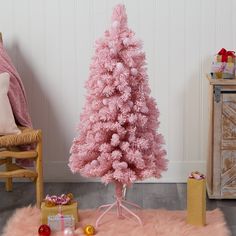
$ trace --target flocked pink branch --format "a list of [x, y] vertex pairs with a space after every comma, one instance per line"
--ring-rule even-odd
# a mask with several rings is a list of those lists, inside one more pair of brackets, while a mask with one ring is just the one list
[[69, 166], [73, 172], [80, 172], [83, 176], [90, 177], [100, 177], [104, 183], [115, 182], [119, 182], [123, 184], [130, 184], [137, 180], [141, 180], [150, 177], [155, 177], [160, 178], [162, 171], [166, 170], [167, 166], [166, 153], [163, 147], [164, 142], [162, 135], [157, 132], [159, 125], [159, 112], [155, 101], [150, 95], [150, 89], [148, 83], [148, 78], [146, 69], [145, 54], [142, 50], [142, 45], [140, 41], [136, 39], [133, 31], [128, 28], [127, 23], [127, 17], [123, 5], [118, 5], [114, 10], [112, 17], [112, 23], [110, 29], [105, 32], [104, 37], [96, 41], [96, 48], [94, 57], [92, 59], [89, 78], [86, 84], [87, 91], [86, 102], [80, 118], [80, 123], [78, 128], [79, 134], [74, 140], [70, 151], [71, 155], [69, 161]]

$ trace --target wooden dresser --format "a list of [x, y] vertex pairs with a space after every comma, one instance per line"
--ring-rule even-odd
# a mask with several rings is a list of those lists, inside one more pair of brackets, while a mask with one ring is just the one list
[[209, 86], [209, 146], [207, 166], [207, 190], [209, 198], [216, 199], [236, 199], [236, 80], [232, 80], [212, 79], [208, 76]]

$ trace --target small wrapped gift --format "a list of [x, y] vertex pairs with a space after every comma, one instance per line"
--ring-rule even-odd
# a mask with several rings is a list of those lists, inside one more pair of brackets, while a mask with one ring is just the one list
[[71, 215], [74, 217], [75, 225], [78, 221], [78, 206], [77, 202], [73, 200], [73, 195], [71, 194], [63, 194], [60, 196], [51, 196], [47, 195], [44, 201], [41, 205], [41, 224], [48, 224], [48, 216], [54, 216], [59, 214], [64, 215]]
[[53, 232], [57, 232], [64, 231], [65, 228], [71, 228], [73, 231], [75, 228], [75, 221], [73, 216], [71, 215], [60, 215], [60, 214], [58, 215], [48, 216], [48, 224], [50, 228]]
[[198, 226], [204, 226], [206, 223], [206, 185], [205, 176], [199, 172], [195, 171], [196, 172], [192, 172], [188, 179], [187, 184], [187, 223]]
[[235, 55], [233, 51], [227, 51], [226, 49], [222, 48], [218, 53], [212, 63], [211, 69], [212, 75], [214, 79], [233, 79], [235, 74]]
[[224, 48], [223, 48], [218, 52], [217, 57], [217, 62], [235, 63], [233, 62], [235, 62], [235, 52], [233, 51], [228, 51]]

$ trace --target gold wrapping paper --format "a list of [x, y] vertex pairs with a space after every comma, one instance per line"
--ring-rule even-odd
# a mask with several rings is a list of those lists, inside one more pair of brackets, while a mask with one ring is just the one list
[[215, 72], [217, 80], [218, 79], [222, 79], [223, 77], [223, 73], [221, 72]]
[[187, 184], [187, 223], [198, 226], [204, 226], [206, 223], [206, 180], [204, 179], [199, 180], [195, 179], [189, 178]]
[[[235, 62], [235, 58], [231, 56], [228, 56], [227, 59], [227, 63], [234, 63]], [[221, 55], [217, 55], [217, 62], [222, 62], [222, 56]]]
[[[56, 215], [59, 213], [59, 205], [53, 207], [49, 207], [45, 206], [45, 205], [44, 201], [41, 205], [41, 224], [47, 224], [48, 222], [48, 216], [51, 215], [51, 216]], [[73, 215], [75, 220], [75, 223], [77, 223], [79, 219], [78, 216], [78, 208], [77, 210], [78, 205], [77, 202], [73, 202], [72, 204], [68, 205], [62, 205], [61, 208], [61, 213], [64, 215]]]

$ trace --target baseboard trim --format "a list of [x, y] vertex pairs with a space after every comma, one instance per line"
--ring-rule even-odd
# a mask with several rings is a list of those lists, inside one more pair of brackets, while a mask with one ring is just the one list
[[[162, 178], [160, 179], [151, 178], [144, 181], [141, 182], [143, 183], [185, 183], [190, 172], [196, 170], [200, 171], [205, 174], [206, 164], [204, 161], [186, 161], [184, 162], [170, 162], [168, 166], [168, 171], [164, 173]], [[100, 179], [92, 178], [84, 178], [82, 177], [78, 174], [72, 174], [67, 166], [67, 162], [48, 162], [44, 164], [44, 178], [45, 182], [100, 182]]]
[[[152, 178], [147, 179], [143, 181], [139, 181], [136, 183], [186, 183], [188, 175], [192, 171], [197, 170], [205, 174], [206, 164], [204, 161], [186, 161], [184, 162], [169, 162], [168, 171], [163, 174], [162, 178], [158, 179]], [[70, 170], [67, 166], [67, 162], [58, 161], [56, 162], [46, 162], [44, 165], [44, 182], [100, 182], [100, 178], [84, 178], [77, 174], [72, 174]], [[15, 182], [23, 182], [28, 180], [20, 179], [15, 179]], [[3, 179], [0, 179], [0, 183], [4, 181]]]

